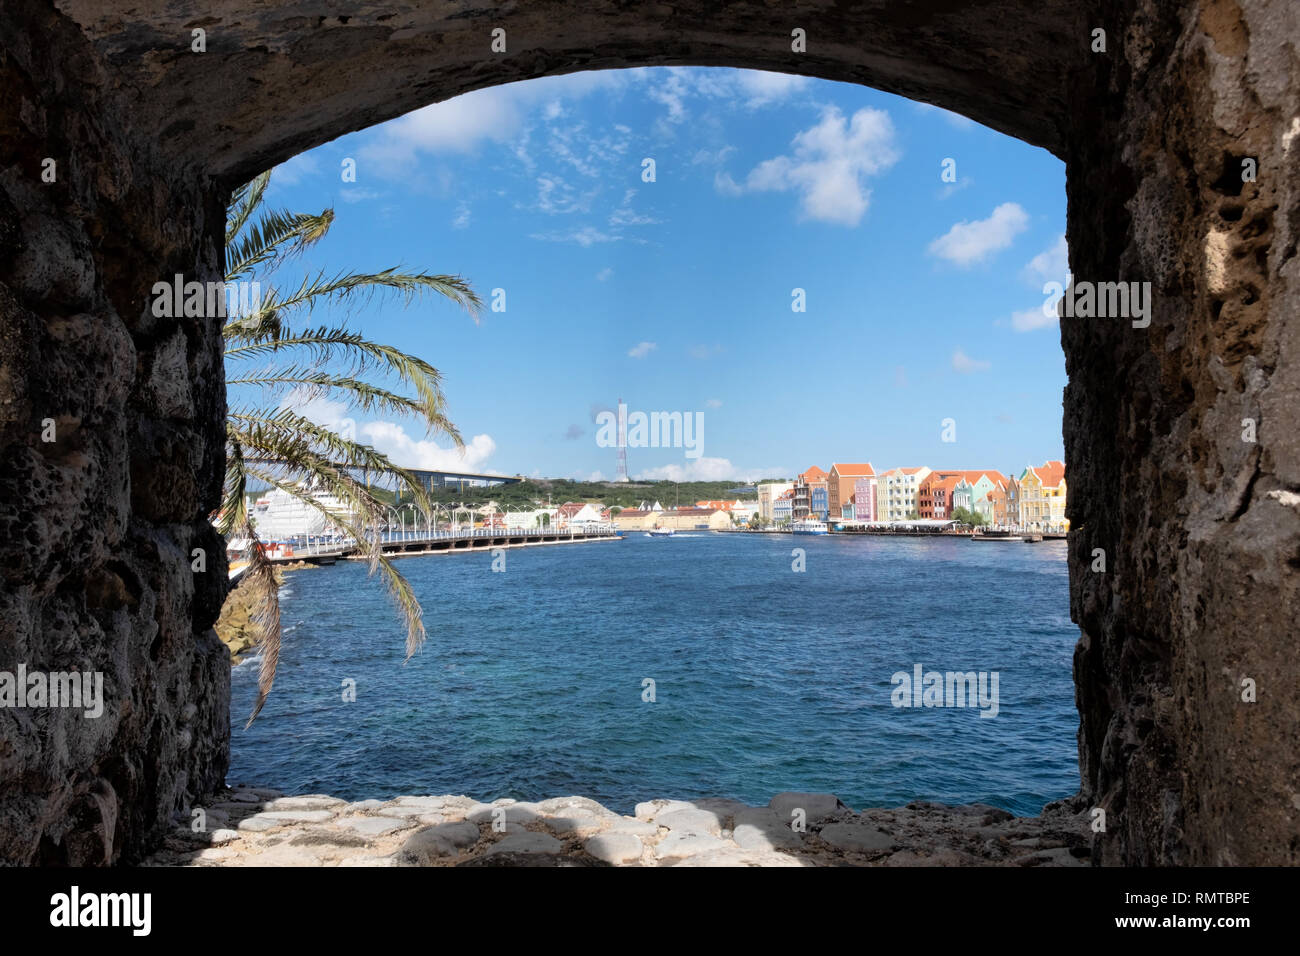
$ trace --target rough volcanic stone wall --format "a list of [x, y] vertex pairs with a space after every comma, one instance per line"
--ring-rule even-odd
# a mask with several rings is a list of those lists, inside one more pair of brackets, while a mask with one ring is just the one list
[[[225, 591], [224, 549], [205, 517], [219, 502], [224, 399], [218, 331], [209, 322], [154, 319], [146, 304], [152, 283], [173, 273], [217, 277], [223, 212], [213, 193], [150, 150], [151, 133], [133, 127], [132, 115], [78, 30], [43, 4], [8, 0], [0, 10], [0, 454], [0, 671], [97, 671], [103, 674], [104, 712], [92, 719], [79, 710], [0, 708], [0, 863], [97, 864], [133, 859], [192, 798], [222, 784], [227, 760], [229, 665], [211, 628]], [[191, 572], [193, 548], [207, 549], [207, 573]], [[54, 159], [54, 182], [43, 182], [44, 159]]]
[[[1295, 654], [1300, 582], [1300, 298], [1296, 249], [1300, 218], [1300, 5], [1293, 0], [837, 0], [529, 3], [212, 0], [204, 6], [101, 0], [7, 0], [0, 13], [0, 670], [22, 659], [47, 668], [95, 665], [105, 669], [115, 710], [94, 724], [56, 713], [45, 727], [0, 711], [0, 856], [22, 860], [132, 858], [185, 799], [218, 782], [227, 758], [227, 675], [211, 628], [223, 589], [215, 561], [208, 577], [188, 574], [189, 548], [216, 543], [204, 520], [220, 486], [222, 397], [217, 330], [198, 321], [153, 320], [144, 304], [151, 283], [177, 272], [202, 280], [218, 274], [223, 192], [236, 181], [329, 139], [476, 87], [589, 68], [683, 63], [772, 69], [870, 85], [948, 107], [1066, 159], [1072, 270], [1081, 281], [1151, 281], [1155, 307], [1146, 330], [1119, 319], [1062, 322], [1068, 373], [1064, 427], [1070, 496], [1071, 610], [1082, 631], [1075, 664], [1083, 800], [1108, 812], [1093, 855], [1107, 863], [1300, 863], [1300, 665]], [[38, 441], [43, 418], [62, 418], [59, 443]], [[58, 185], [40, 183], [42, 157], [60, 160]], [[490, 53], [489, 32], [505, 27], [509, 53]], [[791, 28], [807, 31], [807, 54], [791, 55]], [[1106, 30], [1106, 52], [1091, 51], [1091, 29]], [[206, 30], [206, 53], [189, 49], [194, 28]], [[1242, 441], [1243, 418], [1257, 421], [1257, 442]], [[1255, 181], [1241, 179], [1245, 158], [1257, 161]], [[1106, 572], [1092, 572], [1096, 548], [1106, 552]]]
[[[1071, 264], [1076, 279], [1151, 281], [1154, 297], [1151, 326], [1141, 330], [1122, 320], [1062, 320], [1069, 381], [1064, 408], [1070, 490], [1072, 615], [1083, 631], [1074, 661], [1084, 797], [1109, 812], [1093, 858], [1112, 864], [1300, 864], [1300, 656], [1300, 440], [1295, 431], [1300, 412], [1300, 153], [1300, 6], [1290, 0], [1206, 0], [1200, 3], [1113, 3], [1097, 22], [1110, 30], [1111, 54], [1098, 61], [1094, 87], [1079, 86], [1067, 162]], [[1097, 547], [1109, 556], [1106, 574], [1091, 571]], [[1257, 442], [1244, 441], [1248, 418], [1257, 424]]]

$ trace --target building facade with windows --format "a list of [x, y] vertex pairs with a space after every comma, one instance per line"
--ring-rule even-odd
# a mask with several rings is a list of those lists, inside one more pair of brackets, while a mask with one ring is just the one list
[[758, 500], [758, 512], [761, 517], [769, 521], [774, 521], [774, 501], [795, 486], [792, 482], [769, 482], [756, 485]]
[[826, 472], [814, 465], [797, 477], [793, 490], [794, 494], [792, 513], [795, 520], [812, 517], [823, 521], [827, 520], [829, 513], [829, 503], [827, 482], [828, 476]]
[[931, 473], [931, 469], [925, 466], [913, 468], [899, 468], [888, 471], [879, 476], [877, 486], [877, 505], [875, 521], [889, 521], [906, 520], [912, 513], [919, 513], [918, 498], [920, 485]]
[[856, 481], [861, 478], [875, 478], [875, 471], [870, 463], [834, 463], [827, 477], [828, 511], [838, 518], [854, 518], [854, 512], [849, 500], [856, 492]]
[[1027, 467], [1020, 477], [1020, 510], [1021, 526], [1026, 530], [1056, 533], [1064, 533], [1070, 528], [1065, 513], [1067, 499], [1064, 462], [1049, 459], [1044, 465]]

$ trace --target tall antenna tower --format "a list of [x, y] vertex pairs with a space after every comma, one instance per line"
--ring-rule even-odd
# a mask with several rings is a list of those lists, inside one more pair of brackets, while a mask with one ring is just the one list
[[629, 481], [627, 469], [626, 444], [626, 430], [627, 420], [626, 407], [620, 397], [618, 401], [618, 458], [616, 482], [625, 483]]

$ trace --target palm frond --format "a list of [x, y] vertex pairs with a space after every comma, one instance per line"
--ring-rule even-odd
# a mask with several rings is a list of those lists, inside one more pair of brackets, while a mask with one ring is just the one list
[[282, 297], [278, 295], [265, 297], [263, 307], [287, 310], [302, 307], [310, 309], [320, 300], [367, 302], [376, 293], [382, 290], [401, 293], [407, 306], [427, 293], [442, 295], [468, 311], [476, 319], [482, 307], [481, 299], [462, 276], [401, 272], [395, 267], [375, 273], [343, 272], [330, 276], [323, 272], [304, 279], [297, 290]]
[[364, 413], [383, 412], [401, 416], [413, 416], [425, 420], [427, 431], [455, 432], [455, 427], [443, 414], [440, 408], [352, 376], [323, 371], [314, 371], [309, 367], [295, 365], [268, 369], [227, 378], [227, 385], [244, 385], [271, 388], [278, 386], [290, 386], [301, 403], [320, 398], [331, 398], [343, 401], [351, 408]]
[[[248, 724], [261, 712], [273, 684], [281, 646], [279, 599], [273, 564], [263, 552], [246, 504], [249, 481], [258, 481], [293, 495], [348, 531], [369, 563], [370, 574], [380, 573], [406, 624], [406, 656], [408, 660], [427, 638], [422, 609], [410, 585], [383, 553], [378, 531], [388, 509], [354, 474], [365, 469], [391, 474], [425, 514], [436, 510], [423, 484], [378, 451], [309, 420], [290, 408], [253, 408], [227, 408], [227, 465], [224, 477], [220, 529], [225, 536], [241, 529], [254, 547], [245, 585], [254, 588], [262, 650], [258, 697]], [[406, 271], [399, 267], [373, 273], [351, 272], [307, 277], [292, 291], [270, 288], [254, 313], [230, 317], [223, 330], [227, 368], [246, 360], [275, 355], [270, 367], [228, 377], [227, 385], [293, 389], [299, 396], [337, 398], [364, 413], [379, 412], [422, 418], [428, 431], [443, 432], [464, 448], [459, 432], [447, 416], [441, 373], [424, 360], [340, 327], [297, 329], [290, 325], [293, 315], [324, 303], [355, 306], [378, 294], [400, 293], [407, 305], [429, 293], [449, 299], [478, 318], [483, 303], [463, 277]], [[315, 216], [262, 208], [271, 175], [269, 171], [236, 188], [228, 205], [226, 229], [226, 281], [268, 275], [327, 234], [335, 216], [331, 208]], [[303, 478], [331, 493], [343, 503], [343, 510], [329, 509], [303, 486]], [[403, 390], [368, 381], [363, 375], [373, 370], [402, 383]]]
[[272, 340], [246, 342], [228, 347], [225, 353], [227, 361], [266, 355], [290, 348], [303, 348], [319, 363], [347, 360], [354, 375], [378, 366], [414, 388], [429, 428], [439, 430], [453, 439], [458, 447], [463, 448], [463, 441], [458, 430], [444, 416], [445, 398], [441, 384], [441, 373], [422, 359], [390, 346], [368, 340], [364, 336], [341, 327], [322, 327], [297, 333], [284, 332]]
[[258, 697], [245, 726], [250, 726], [261, 711], [271, 690], [278, 665], [282, 633], [279, 598], [279, 589], [274, 565], [266, 555], [251, 521], [246, 520], [243, 527], [244, 535], [250, 543], [250, 564], [241, 586], [252, 588], [252, 612], [251, 617], [261, 655], [258, 684]]
[[389, 591], [402, 614], [407, 629], [406, 652], [407, 661], [417, 652], [427, 638], [427, 633], [422, 620], [423, 610], [408, 581], [383, 554], [376, 527], [366, 528], [363, 523], [348, 516], [339, 517], [327, 509], [313, 497], [301, 495], [295, 486], [253, 465], [250, 469], [250, 475], [298, 498], [328, 517], [337, 521], [355, 541], [358, 549], [368, 559], [369, 573], [373, 575], [377, 570], [382, 572]]
[[[345, 502], [349, 510], [364, 517], [367, 522], [377, 522], [384, 512], [384, 505], [343, 466], [338, 465], [322, 454], [303, 438], [292, 435], [287, 429], [277, 429], [259, 424], [242, 427], [232, 420], [227, 426], [228, 442], [242, 444], [249, 474], [256, 472], [260, 475], [272, 468], [284, 481], [303, 476], [314, 479], [328, 491]], [[294, 489], [293, 494], [306, 502], [315, 500]]]
[[271, 174], [269, 170], [260, 174], [251, 181], [237, 188], [231, 198], [228, 208], [225, 241], [228, 245], [245, 225], [253, 212], [262, 202]]
[[[252, 414], [238, 410], [228, 411], [228, 419], [235, 436], [234, 440], [244, 446], [244, 453], [260, 452], [263, 459], [281, 461], [291, 470], [300, 470], [310, 465], [318, 471], [318, 477], [325, 479], [332, 472], [347, 474], [348, 469], [361, 469], [392, 474], [415, 499], [417, 506], [428, 512], [433, 506], [423, 486], [412, 472], [395, 464], [385, 455], [372, 447], [347, 438], [302, 416], [291, 409], [282, 409], [273, 413]], [[367, 491], [365, 496], [379, 508], [384, 506]]]
[[247, 493], [247, 474], [242, 446], [237, 442], [227, 441], [227, 451], [226, 470], [223, 482], [222, 500], [218, 530], [224, 537], [229, 538], [234, 529], [245, 526], [248, 522], [246, 497]]
[[266, 274], [273, 273], [282, 264], [325, 236], [333, 222], [334, 214], [333, 209], [327, 209], [317, 215], [292, 213], [280, 210], [263, 210], [259, 217], [238, 239], [227, 243], [226, 281], [230, 282], [245, 276], [250, 276], [260, 268]]

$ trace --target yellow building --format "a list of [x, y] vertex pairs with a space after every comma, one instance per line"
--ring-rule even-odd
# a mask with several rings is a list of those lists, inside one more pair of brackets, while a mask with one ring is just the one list
[[655, 513], [656, 520], [650, 525], [677, 531], [704, 530], [728, 530], [734, 525], [728, 511], [708, 508], [681, 508], [676, 510], [667, 510]]
[[1028, 531], [1065, 532], [1069, 530], [1069, 522], [1065, 515], [1067, 496], [1064, 463], [1052, 460], [1040, 466], [1026, 468], [1020, 477], [1020, 526]]
[[647, 529], [654, 526], [654, 520], [664, 512], [660, 511], [629, 509], [625, 509], [613, 516], [612, 520], [616, 528], [620, 530], [638, 530]]

